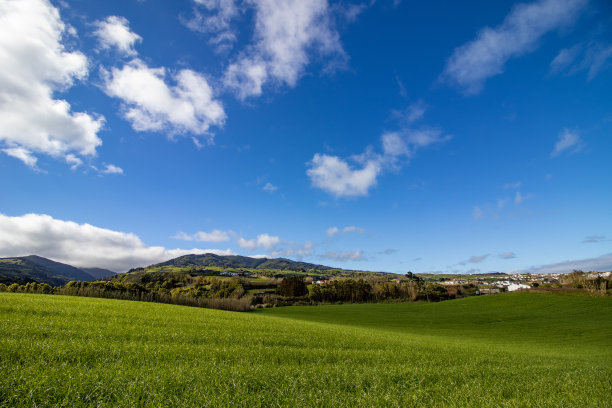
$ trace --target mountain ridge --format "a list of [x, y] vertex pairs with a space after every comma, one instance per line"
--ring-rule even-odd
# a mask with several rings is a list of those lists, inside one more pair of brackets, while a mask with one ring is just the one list
[[[87, 281], [92, 281], [104, 277], [112, 276], [115, 272], [99, 268], [79, 268], [36, 255], [27, 255], [29, 256], [0, 258], [0, 282], [7, 284], [15, 283], [24, 284], [30, 282], [46, 283], [55, 286], [61, 286], [72, 280]], [[93, 273], [87, 273], [88, 269]]]

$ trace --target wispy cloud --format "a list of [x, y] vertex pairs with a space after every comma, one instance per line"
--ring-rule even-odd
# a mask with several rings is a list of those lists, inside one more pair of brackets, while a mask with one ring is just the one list
[[521, 185], [522, 184], [521, 181], [518, 181], [516, 182], [504, 184], [504, 189], [518, 189]]
[[472, 263], [479, 263], [483, 261], [490, 256], [488, 255], [490, 254], [483, 254], [485, 255], [477, 256], [471, 256], [468, 260], [467, 262]]
[[484, 213], [482, 209], [478, 206], [474, 206], [472, 212], [472, 217], [474, 220], [478, 220], [483, 218], [484, 217]]
[[559, 133], [559, 134], [553, 150], [551, 153], [551, 157], [556, 157], [562, 153], [567, 152], [571, 154], [578, 152], [584, 148], [584, 143], [577, 132], [573, 132], [565, 128]]
[[538, 273], [542, 274], [557, 273], [567, 273], [573, 270], [594, 271], [608, 271], [612, 270], [612, 252], [598, 257], [569, 260], [543, 265], [533, 266], [529, 268], [511, 271], [508, 273]]
[[467, 94], [476, 94], [482, 90], [487, 79], [503, 73], [505, 64], [509, 59], [521, 56], [536, 49], [539, 41], [544, 35], [574, 22], [588, 3], [588, 0], [540, 0], [530, 3], [522, 3], [514, 6], [501, 24], [495, 28], [486, 27], [480, 30], [475, 39], [455, 49], [454, 53], [448, 60], [441, 76], [442, 80], [461, 89]]
[[596, 41], [592, 41], [585, 45], [581, 43], [565, 49], [562, 49], [550, 63], [550, 70], [551, 74], [561, 74], [572, 75], [582, 71], [587, 71], [587, 80], [591, 81], [601, 72], [612, 67], [612, 44]]
[[331, 227], [326, 230], [326, 234], [328, 237], [332, 237], [340, 233], [347, 234], [345, 233], [350, 233], [363, 234], [365, 231], [365, 229], [360, 227], [354, 226], [348, 226], [341, 229], [337, 227]]
[[361, 250], [357, 250], [353, 251], [328, 251], [322, 258], [339, 262], [356, 261], [360, 261], [364, 260], [364, 252]]
[[603, 235], [592, 235], [585, 237], [585, 239], [581, 242], [584, 243], [595, 243], [607, 241], [609, 240]]
[[209, 43], [219, 52], [227, 51], [232, 48], [237, 39], [238, 34], [232, 26], [232, 21], [239, 16], [242, 12], [235, 0], [194, 0], [197, 6], [194, 8], [192, 17], [188, 19], [183, 19], [184, 24], [192, 30], [209, 35]]
[[264, 191], [269, 192], [274, 192], [278, 190], [278, 187], [269, 182], [268, 182], [264, 185], [263, 189]]
[[516, 254], [513, 252], [505, 252], [498, 254], [498, 256], [501, 259], [512, 259], [516, 258]]
[[517, 191], [514, 198], [514, 203], [515, 205], [519, 205], [526, 201], [528, 199], [532, 198], [533, 196], [532, 194], [528, 194], [524, 195]]
[[209, 242], [225, 242], [230, 240], [233, 233], [230, 231], [214, 230], [210, 232], [199, 231], [193, 234], [187, 234], [182, 231], [180, 231], [174, 236], [171, 238], [188, 241]]

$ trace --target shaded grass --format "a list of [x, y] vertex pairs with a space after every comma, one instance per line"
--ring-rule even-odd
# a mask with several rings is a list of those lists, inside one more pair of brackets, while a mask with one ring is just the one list
[[[592, 321], [598, 314], [610, 311], [609, 302], [565, 305], [567, 300], [584, 301], [590, 298], [557, 297], [548, 307], [555, 319], [569, 330], [581, 329], [583, 346], [600, 353], [572, 353], [581, 346], [569, 342], [564, 349], [557, 333], [548, 335], [557, 346], [553, 351], [546, 347], [545, 336], [526, 333], [531, 352], [525, 353], [520, 346], [521, 315], [532, 309], [516, 310], [517, 303], [541, 304], [535, 298], [506, 296], [479, 298], [477, 303], [456, 301], [433, 304], [376, 304], [285, 308], [245, 314], [170, 305], [89, 298], [0, 293], [0, 406], [106, 406], [110, 407], [157, 406], [432, 406], [503, 406], [610, 407], [611, 378], [609, 341], [576, 323], [577, 317]], [[495, 309], [506, 323], [509, 342], [495, 341], [493, 333], [480, 338], [477, 333], [488, 321], [472, 321], [478, 310]], [[565, 311], [580, 309], [563, 320]], [[444, 304], [456, 304], [455, 308], [439, 309]], [[456, 319], [454, 328], [443, 328]], [[405, 318], [420, 315], [420, 321]]]

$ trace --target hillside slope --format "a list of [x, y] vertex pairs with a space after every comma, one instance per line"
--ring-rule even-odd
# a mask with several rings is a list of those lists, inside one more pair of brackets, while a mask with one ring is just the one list
[[[170, 305], [89, 298], [0, 293], [0, 376], [0, 405], [15, 407], [43, 406], [156, 407], [278, 406], [327, 407], [512, 407], [523, 406], [608, 407], [612, 380], [612, 352], [609, 340], [577, 324], [578, 320], [603, 329], [611, 327], [610, 299], [555, 297], [540, 302], [529, 296], [493, 296], [452, 301], [469, 314], [464, 319], [438, 304], [407, 304], [403, 313], [397, 314], [397, 304], [360, 305], [361, 311], [341, 306], [327, 308], [328, 322], [305, 319], [307, 309], [300, 309], [301, 319], [256, 313], [235, 313]], [[555, 332], [544, 326], [536, 337], [548, 336], [554, 347], [533, 339], [534, 332], [523, 337], [524, 324], [515, 324], [516, 319], [528, 321], [530, 308], [514, 311], [521, 298], [532, 304], [546, 306], [538, 315], [550, 314], [558, 328]], [[459, 318], [451, 331], [459, 335], [463, 325], [468, 333], [486, 332], [501, 319], [498, 344], [475, 336], [448, 335], [448, 324]], [[530, 330], [538, 331], [538, 317]], [[367, 325], [358, 321], [364, 312]], [[321, 307], [309, 308], [316, 315]], [[565, 314], [582, 304], [574, 314]], [[351, 315], [355, 322], [345, 324]]]
[[86, 270], [38, 256], [33, 255], [22, 257], [0, 258], [0, 282], [6, 284], [15, 283], [24, 284], [30, 282], [46, 283], [55, 286], [60, 286], [72, 280], [89, 281], [102, 277], [106, 277], [112, 275], [112, 271], [97, 268], [93, 268]]

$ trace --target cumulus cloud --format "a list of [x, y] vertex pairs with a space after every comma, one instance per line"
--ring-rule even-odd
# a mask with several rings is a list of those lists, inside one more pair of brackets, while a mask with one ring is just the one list
[[125, 55], [134, 56], [137, 54], [134, 48], [136, 42], [142, 41], [142, 37], [130, 30], [129, 26], [129, 22], [126, 18], [118, 16], [109, 16], [104, 20], [95, 22], [97, 28], [94, 33], [98, 38], [101, 49], [109, 49], [114, 48], [119, 52]]
[[239, 237], [238, 242], [239, 246], [246, 249], [251, 250], [261, 249], [270, 250], [274, 249], [280, 242], [280, 238], [277, 236], [272, 236], [266, 233], [258, 235], [256, 239], [247, 240], [242, 237]]
[[506, 272], [507, 273], [536, 273], [540, 274], [561, 273], [566, 273], [574, 271], [572, 270], [595, 271], [608, 271], [612, 270], [612, 252], [598, 257], [570, 260], [543, 265], [533, 266], [528, 268]]
[[255, 9], [255, 30], [253, 43], [227, 68], [224, 79], [225, 86], [235, 92], [240, 99], [261, 95], [263, 85], [271, 80], [279, 84], [294, 87], [310, 62], [312, 54], [328, 57], [335, 57], [343, 60], [345, 56], [338, 33], [333, 26], [329, 6], [327, 0], [251, 0], [245, 3]]
[[[315, 154], [312, 160], [307, 163], [307, 174], [311, 181], [312, 186], [319, 188], [339, 198], [344, 197], [356, 197], [368, 195], [370, 189], [376, 186], [378, 177], [386, 170], [397, 170], [419, 150], [435, 144], [443, 143], [451, 139], [450, 135], [444, 135], [440, 129], [428, 127], [416, 128], [404, 122], [399, 130], [383, 133], [381, 140], [382, 153], [377, 153], [370, 147], [366, 148], [365, 152], [360, 155], [354, 155], [346, 159], [326, 154]], [[422, 116], [422, 112], [414, 116], [414, 121]]]
[[516, 254], [513, 252], [505, 252], [498, 254], [498, 257], [502, 259], [512, 259], [516, 258]]
[[104, 123], [104, 117], [83, 112], [72, 112], [70, 104], [65, 100], [54, 98], [54, 93], [70, 88], [74, 82], [85, 78], [88, 74], [88, 60], [81, 52], [67, 50], [63, 42], [68, 30], [60, 17], [59, 11], [48, 0], [7, 0], [0, 3], [0, 91], [0, 144], [4, 145], [3, 152], [21, 160], [30, 167], [36, 167], [36, 154], [45, 154], [64, 159], [78, 155], [94, 156], [102, 141], [97, 135]]
[[325, 259], [327, 259], [339, 262], [356, 261], [360, 261], [364, 260], [364, 254], [362, 250], [357, 250], [355, 251], [328, 251], [324, 256]]
[[223, 126], [226, 117], [222, 104], [214, 98], [214, 93], [205, 77], [197, 72], [188, 69], [184, 69], [171, 76], [176, 85], [168, 85], [166, 69], [162, 67], [158, 68], [150, 68], [142, 60], [135, 59], [120, 69], [114, 68], [103, 73], [104, 81], [104, 90], [109, 96], [116, 97], [122, 100], [123, 115], [131, 124], [136, 131], [145, 131], [168, 132], [172, 134], [180, 134], [189, 132], [198, 135], [207, 135], [212, 142], [213, 136], [207, 132], [211, 126]]
[[106, 164], [103, 170], [101, 170], [101, 173], [106, 174], [122, 174], [124, 173], [123, 169], [115, 165], [111, 164]]
[[230, 255], [234, 254], [231, 250], [205, 249], [168, 249], [161, 246], [148, 246], [135, 234], [116, 231], [95, 226], [56, 219], [48, 215], [38, 214], [27, 214], [22, 216], [12, 217], [0, 214], [0, 257], [23, 256], [34, 254], [80, 267], [101, 267], [116, 271], [125, 271], [132, 267], [145, 266], [188, 254], [213, 253], [219, 255]]
[[381, 164], [376, 160], [371, 160], [362, 165], [353, 166], [347, 161], [336, 156], [332, 156], [317, 153], [308, 164], [309, 168], [306, 173], [310, 178], [313, 186], [321, 189], [337, 197], [355, 197], [367, 195], [370, 188], [376, 185], [378, 176], [381, 170]]
[[559, 133], [559, 134], [553, 150], [551, 153], [551, 157], [556, 157], [562, 153], [567, 152], [571, 154], [578, 152], [583, 149], [584, 145], [582, 140], [577, 132], [573, 132], [565, 128]]
[[231, 232], [219, 230], [216, 229], [210, 232], [199, 231], [193, 234], [187, 234], [181, 231], [178, 232], [173, 238], [181, 240], [191, 241], [206, 242], [225, 242], [230, 240], [230, 236]]
[[588, 0], [539, 0], [528, 4], [522, 3], [514, 6], [501, 25], [495, 28], [486, 27], [479, 31], [475, 39], [455, 49], [453, 54], [447, 61], [441, 79], [464, 90], [466, 94], [477, 94], [483, 89], [485, 81], [489, 78], [503, 73], [505, 64], [509, 59], [518, 57], [534, 50], [537, 46], [539, 41], [545, 34], [573, 23], [588, 3]]

